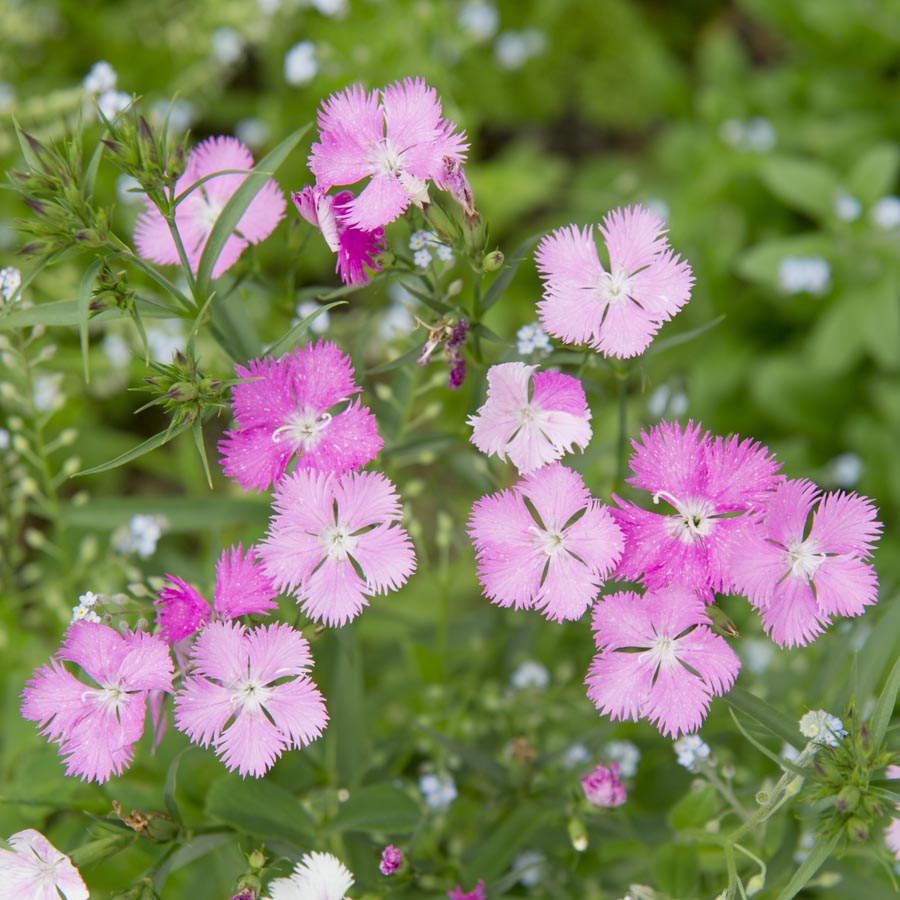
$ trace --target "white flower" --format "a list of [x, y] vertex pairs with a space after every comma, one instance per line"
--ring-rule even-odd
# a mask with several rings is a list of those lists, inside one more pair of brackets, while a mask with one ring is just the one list
[[774, 645], [771, 640], [756, 638], [749, 638], [740, 643], [739, 652], [742, 661], [749, 671], [756, 674], [766, 671], [774, 658]]
[[640, 749], [632, 741], [622, 740], [608, 742], [603, 749], [604, 756], [611, 762], [619, 763], [620, 775], [627, 778], [632, 777], [636, 774], [638, 764], [641, 757]]
[[348, 4], [347, 0], [310, 0], [311, 5], [322, 15], [330, 17], [341, 17], [346, 14], [348, 8]]
[[265, 15], [272, 15], [278, 11], [281, 7], [281, 0], [257, 0], [257, 4], [261, 12]]
[[[295, 308], [296, 317], [291, 323], [292, 327], [304, 319], [321, 309], [320, 304], [313, 300], [306, 300], [297, 304]], [[326, 309], [309, 325], [308, 330], [316, 334], [323, 334], [328, 330], [330, 322], [329, 311]]]
[[836, 217], [840, 220], [846, 222], [852, 222], [857, 220], [860, 216], [862, 212], [862, 204], [856, 197], [844, 191], [837, 191], [834, 197], [833, 206]]
[[546, 44], [545, 35], [541, 31], [534, 29], [527, 29], [521, 32], [511, 31], [505, 31], [498, 36], [494, 48], [495, 56], [499, 65], [503, 68], [510, 70], [520, 69], [531, 58], [543, 52]]
[[7, 842], [13, 850], [0, 849], [0, 882], [3, 886], [3, 896], [20, 900], [58, 900], [61, 894], [68, 900], [88, 900], [89, 893], [80, 874], [68, 857], [55, 848], [44, 835], [33, 829], [27, 829], [11, 835]]
[[87, 93], [93, 95], [99, 95], [109, 91], [114, 91], [117, 84], [117, 74], [108, 62], [102, 60], [95, 63], [82, 81], [82, 86]]
[[499, 14], [497, 9], [493, 4], [473, 0], [473, 2], [467, 2], [460, 10], [457, 17], [458, 24], [463, 31], [479, 42], [485, 42], [494, 36], [499, 25]]
[[424, 248], [414, 252], [414, 262], [417, 267], [422, 268], [427, 268], [432, 259], [431, 253], [428, 249]]
[[130, 362], [132, 355], [131, 349], [127, 341], [120, 335], [114, 332], [108, 332], [104, 335], [101, 345], [104, 354], [113, 368], [119, 370], [127, 368]]
[[142, 559], [148, 559], [155, 553], [158, 541], [162, 534], [163, 529], [167, 523], [163, 516], [155, 515], [136, 514], [131, 519], [127, 529], [117, 531], [114, 541], [116, 550], [123, 554], [134, 552]]
[[801, 293], [807, 293], [815, 295], [821, 295], [827, 292], [830, 287], [831, 272], [829, 263], [824, 258], [816, 256], [787, 256], [780, 261], [778, 271], [778, 284], [783, 293], [790, 295]]
[[89, 609], [95, 606], [99, 599], [98, 595], [91, 591], [88, 591], [78, 597], [79, 605], [83, 606]]
[[9, 447], [11, 441], [9, 431], [3, 428], [0, 428], [0, 450], [4, 450]]
[[[437, 810], [445, 809], [457, 798], [457, 789], [453, 778], [448, 774], [439, 776], [431, 772], [420, 777], [419, 788], [427, 805], [431, 808]], [[272, 898], [272, 900], [278, 900], [278, 898]]]
[[151, 121], [159, 125], [168, 120], [168, 134], [173, 135], [183, 134], [191, 125], [195, 117], [195, 108], [189, 101], [179, 98], [173, 101], [169, 101], [160, 99], [153, 104], [150, 110]]
[[292, 85], [297, 86], [305, 84], [312, 80], [318, 72], [318, 63], [316, 59], [316, 49], [314, 43], [305, 40], [298, 43], [289, 49], [285, 56], [284, 63], [284, 75], [287, 82]]
[[545, 666], [535, 660], [526, 660], [515, 669], [510, 678], [510, 683], [513, 688], [519, 690], [529, 688], [544, 689], [549, 685], [550, 675]]
[[0, 270], [0, 297], [7, 302], [11, 301], [21, 285], [21, 273], [16, 267], [6, 267]]
[[244, 42], [240, 34], [233, 28], [223, 26], [214, 30], [211, 36], [213, 58], [218, 64], [224, 67], [232, 65], [240, 60], [243, 54]]
[[268, 140], [270, 135], [270, 131], [269, 127], [262, 119], [254, 117], [248, 117], [238, 121], [234, 127], [234, 133], [237, 138], [251, 149], [257, 149], [263, 146]]
[[343, 900], [347, 891], [354, 883], [353, 875], [336, 857], [329, 853], [314, 852], [303, 856], [290, 877], [274, 879], [268, 886], [267, 897], [271, 900]]
[[684, 415], [688, 408], [689, 403], [686, 395], [683, 390], [673, 388], [667, 384], [662, 384], [650, 394], [647, 403], [648, 411], [653, 418], [677, 418]]
[[175, 352], [180, 349], [184, 341], [184, 335], [180, 323], [176, 320], [162, 320], [159, 324], [146, 327], [145, 331], [151, 357], [157, 361], [165, 363], [170, 362]]
[[755, 116], [747, 121], [744, 132], [744, 142], [747, 149], [759, 152], [765, 152], [773, 149], [777, 140], [775, 129], [769, 120], [761, 116]]
[[98, 119], [101, 121], [105, 120], [111, 122], [113, 121], [132, 104], [133, 98], [130, 94], [118, 91], [106, 91], [97, 97]]
[[524, 356], [532, 353], [537, 350], [544, 351], [549, 351], [551, 348], [549, 337], [537, 322], [520, 327], [517, 332], [517, 349], [519, 354]]
[[687, 735], [675, 741], [673, 747], [676, 751], [678, 763], [693, 772], [698, 771], [698, 761], [708, 759], [711, 752], [709, 745], [697, 735]]
[[647, 200], [644, 206], [665, 222], [669, 221], [671, 212], [668, 203], [663, 199], [658, 197], [654, 197]]
[[39, 375], [33, 383], [33, 404], [36, 411], [41, 413], [53, 410], [63, 403], [63, 395], [60, 389], [63, 378], [61, 373]]
[[453, 251], [451, 247], [442, 244], [437, 246], [436, 253], [438, 259], [445, 262], [449, 262], [453, 261], [454, 257]]
[[518, 882], [528, 888], [534, 887], [541, 881], [543, 868], [546, 858], [540, 851], [530, 850], [521, 853], [512, 861], [512, 871], [518, 875]]
[[839, 740], [847, 735], [841, 720], [824, 710], [814, 710], [806, 713], [800, 720], [798, 726], [801, 734], [813, 743], [834, 747], [838, 746]]
[[141, 190], [140, 184], [137, 179], [130, 175], [124, 173], [118, 176], [116, 183], [116, 194], [119, 202], [125, 205], [134, 205], [143, 203], [145, 196]]
[[9, 111], [13, 105], [16, 95], [14, 87], [8, 82], [4, 81], [0, 81], [0, 113], [4, 113]]
[[592, 758], [589, 750], [583, 743], [577, 742], [570, 745], [566, 750], [562, 759], [562, 764], [565, 769], [573, 769], [590, 762]]
[[794, 746], [784, 741], [779, 755], [788, 762], [797, 763], [800, 756], [800, 751], [795, 748]]
[[833, 458], [827, 465], [831, 480], [838, 486], [844, 488], [852, 488], [862, 476], [864, 467], [863, 462], [859, 456], [852, 452], [845, 452]]
[[[409, 334], [415, 326], [415, 321], [408, 307], [401, 302], [395, 302], [388, 307], [383, 316], [379, 325], [379, 336], [382, 340], [387, 341]], [[398, 283], [394, 282], [390, 287], [394, 287]]]
[[872, 219], [877, 226], [885, 230], [889, 230], [900, 226], [900, 197], [888, 195], [879, 199], [876, 203], [871, 212]]

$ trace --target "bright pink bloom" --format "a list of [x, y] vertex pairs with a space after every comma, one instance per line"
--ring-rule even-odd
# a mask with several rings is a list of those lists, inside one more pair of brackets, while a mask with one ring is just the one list
[[235, 366], [238, 377], [246, 380], [232, 388], [232, 400], [236, 429], [228, 432], [219, 444], [225, 474], [238, 481], [245, 490], [264, 490], [281, 479], [291, 461], [295, 459], [297, 468], [339, 473], [361, 467], [374, 458], [383, 445], [370, 410], [349, 399], [361, 390], [354, 382], [354, 371], [350, 358], [333, 343], [321, 341], [295, 350], [277, 360], [270, 357], [250, 361], [249, 367]]
[[712, 695], [722, 695], [732, 687], [740, 666], [739, 659], [724, 639], [711, 631], [702, 600], [683, 587], [674, 586], [668, 589], [648, 593], [643, 597], [633, 592], [621, 592], [603, 598], [594, 606], [593, 625], [598, 650], [586, 678], [588, 696], [602, 714], [608, 714], [612, 720], [648, 718], [665, 735], [675, 738], [680, 734], [696, 731], [705, 718]]
[[68, 900], [88, 900], [89, 892], [80, 874], [69, 858], [54, 847], [44, 835], [34, 829], [27, 829], [11, 835], [8, 841], [13, 851], [0, 849], [0, 882], [3, 896], [20, 900], [60, 900], [61, 896]]
[[248, 630], [236, 622], [211, 622], [199, 635], [194, 643], [192, 655], [193, 671], [175, 697], [175, 725], [195, 743], [208, 746], [212, 743], [216, 753], [228, 769], [261, 777], [287, 749], [303, 747], [322, 734], [328, 719], [322, 695], [307, 674], [312, 664], [308, 642], [290, 626], [280, 623]]
[[[58, 744], [69, 774], [104, 783], [113, 773], [119, 776], [132, 760], [134, 745], [143, 734], [148, 691], [172, 691], [173, 664], [166, 644], [157, 637], [138, 631], [123, 636], [107, 625], [81, 621], [69, 627], [57, 657], [36, 672], [24, 690], [21, 712], [24, 718], [38, 722], [44, 735]], [[70, 674], [59, 660], [75, 662], [100, 686], [86, 685]]]
[[[188, 155], [184, 171], [175, 184], [175, 197], [189, 191], [194, 184], [215, 173], [229, 171], [204, 181], [188, 193], [175, 209], [175, 221], [192, 270], [196, 274], [200, 259], [210, 234], [223, 209], [245, 180], [254, 163], [252, 153], [234, 137], [220, 136], [209, 138], [197, 145]], [[212, 270], [212, 277], [217, 278], [235, 263], [248, 245], [259, 243], [269, 236], [285, 213], [286, 201], [276, 181], [269, 179], [253, 199], [225, 244]], [[148, 198], [145, 211], [138, 217], [134, 238], [139, 255], [162, 265], [180, 265], [180, 258], [169, 228], [158, 209]]]
[[320, 230], [329, 248], [337, 254], [336, 270], [345, 284], [352, 285], [366, 284], [369, 280], [366, 268], [377, 272], [382, 270], [376, 263], [376, 258], [386, 247], [383, 228], [365, 231], [350, 224], [348, 208], [354, 196], [351, 191], [342, 191], [333, 196], [327, 194], [318, 186], [307, 186], [291, 195], [298, 210], [305, 220]]
[[359, 84], [328, 97], [318, 114], [320, 140], [312, 145], [309, 166], [322, 190], [326, 191], [334, 186], [354, 184], [366, 178], [371, 179], [359, 195], [347, 205], [347, 222], [364, 231], [372, 231], [398, 218], [411, 202], [420, 204], [427, 199], [427, 181], [432, 180], [441, 188], [445, 178], [444, 156], [461, 161], [468, 146], [464, 134], [453, 133], [457, 126], [441, 117], [441, 105], [434, 90], [420, 78], [393, 83], [381, 91], [366, 92]]
[[583, 387], [578, 379], [558, 372], [536, 372], [539, 366], [530, 366], [520, 362], [512, 362], [491, 366], [487, 373], [488, 389], [486, 400], [475, 416], [468, 417], [468, 424], [473, 427], [472, 441], [484, 454], [498, 454], [500, 459], [509, 458], [521, 473], [525, 474], [572, 451], [573, 444], [583, 450], [591, 438], [591, 412], [587, 405]]
[[689, 300], [693, 281], [690, 265], [674, 254], [665, 237], [666, 226], [657, 216], [641, 206], [613, 210], [598, 227], [605, 241], [610, 266], [607, 272], [599, 258], [592, 225], [580, 231], [574, 225], [551, 232], [542, 239], [534, 256], [544, 282], [544, 297], [537, 305], [543, 329], [567, 343], [587, 343], [604, 354], [623, 358], [638, 355], [645, 350], [662, 324], [672, 318]]
[[611, 763], [608, 768], [599, 763], [592, 772], [579, 778], [581, 785], [587, 799], [591, 804], [603, 808], [613, 808], [624, 804], [627, 796], [625, 787], [619, 779], [620, 766], [616, 763]]
[[252, 613], [267, 614], [278, 606], [274, 598], [278, 594], [259, 564], [256, 549], [252, 547], [244, 554], [242, 544], [224, 550], [216, 565], [216, 583], [212, 608], [197, 590], [176, 576], [167, 573], [170, 584], [163, 588], [154, 603], [158, 609], [157, 621], [162, 636], [169, 644], [181, 640], [193, 634], [212, 618], [228, 620]]
[[488, 598], [502, 607], [537, 608], [549, 619], [557, 621], [578, 619], [596, 597], [603, 582], [613, 569], [623, 550], [622, 535], [605, 506], [591, 497], [580, 475], [558, 463], [552, 463], [527, 475], [511, 488], [479, 499], [473, 507], [468, 529], [476, 551], [479, 579]]
[[654, 503], [665, 502], [673, 511], [665, 515], [650, 512], [613, 496], [620, 509], [613, 509], [614, 518], [625, 534], [625, 552], [615, 575], [630, 581], [641, 581], [649, 590], [657, 590], [679, 581], [710, 601], [713, 591], [727, 590], [730, 584], [727, 563], [729, 541], [746, 520], [745, 514], [758, 515], [781, 477], [776, 474], [780, 464], [757, 443], [734, 436], [725, 440], [701, 431], [702, 426], [689, 422], [684, 430], [678, 422], [661, 424], [642, 433], [630, 461], [633, 474], [628, 483], [651, 492]]
[[403, 854], [400, 849], [392, 845], [388, 845], [383, 850], [379, 867], [381, 874], [388, 876], [392, 874], [402, 865], [403, 859]]
[[486, 900], [485, 885], [484, 880], [479, 880], [475, 888], [466, 893], [459, 884], [452, 890], [447, 892], [447, 897], [451, 900]]
[[266, 571], [278, 590], [293, 593], [305, 613], [314, 620], [331, 625], [343, 625], [362, 611], [371, 596], [398, 589], [414, 571], [416, 562], [413, 547], [406, 532], [399, 524], [401, 509], [395, 486], [380, 473], [370, 472], [347, 474], [340, 478], [306, 470], [298, 470], [280, 482], [273, 499], [274, 514], [266, 538], [259, 544], [259, 553]]
[[868, 499], [855, 494], [831, 493], [823, 495], [817, 486], [807, 480], [790, 480], [780, 485], [769, 500], [764, 523], [746, 523], [735, 536], [729, 562], [735, 590], [747, 596], [753, 606], [760, 611], [766, 632], [781, 646], [805, 645], [821, 633], [832, 617], [860, 615], [877, 600], [878, 578], [868, 559], [881, 530], [876, 509]]

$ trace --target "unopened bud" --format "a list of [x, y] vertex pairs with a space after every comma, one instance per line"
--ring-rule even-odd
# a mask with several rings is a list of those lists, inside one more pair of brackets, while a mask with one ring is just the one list
[[748, 896], [752, 896], [762, 890], [765, 885], [765, 877], [761, 874], [757, 874], [753, 876], [746, 882], [745, 889]]
[[853, 812], [857, 807], [859, 803], [861, 795], [859, 789], [852, 785], [845, 785], [839, 793], [836, 802], [837, 808], [842, 812]]
[[483, 270], [488, 272], [492, 271], [496, 271], [502, 268], [504, 263], [504, 255], [499, 249], [486, 254], [483, 258], [482, 265]]
[[854, 816], [847, 821], [846, 827], [849, 837], [853, 840], [863, 842], [867, 840], [869, 835], [869, 829], [866, 823], [859, 818]]
[[580, 853], [585, 851], [588, 846], [588, 836], [586, 828], [583, 822], [578, 819], [571, 819], [568, 824], [568, 832], [573, 848]]

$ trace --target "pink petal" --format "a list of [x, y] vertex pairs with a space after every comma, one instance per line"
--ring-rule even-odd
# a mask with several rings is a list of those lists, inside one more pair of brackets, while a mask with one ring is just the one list
[[65, 635], [58, 655], [60, 659], [75, 662], [99, 684], [104, 685], [115, 681], [119, 676], [123, 662], [128, 654], [128, 647], [124, 639], [115, 629], [103, 624], [82, 621], [71, 625]]
[[630, 274], [651, 265], [667, 246], [665, 223], [655, 214], [639, 205], [611, 211], [604, 219], [599, 228], [606, 244], [610, 259], [610, 271], [623, 270]]
[[595, 656], [586, 677], [587, 695], [602, 715], [609, 715], [612, 720], [637, 720], [642, 716], [652, 683], [654, 668], [646, 659], [644, 654], [608, 653], [602, 652]]
[[237, 481], [244, 490], [266, 490], [280, 481], [294, 453], [290, 445], [283, 442], [275, 442], [272, 438], [274, 429], [270, 427], [233, 431], [226, 431], [223, 438], [218, 445], [223, 472], [229, 477]]
[[628, 300], [619, 303], [607, 305], [604, 317], [596, 319], [591, 333], [590, 346], [607, 355], [619, 358], [629, 358], [641, 354], [649, 345], [660, 324]]
[[272, 695], [265, 703], [266, 709], [282, 733], [288, 746], [298, 748], [305, 746], [321, 735], [328, 722], [328, 716], [322, 695], [313, 682], [306, 676], [275, 686], [272, 690]]
[[828, 553], [851, 554], [864, 557], [870, 555], [874, 544], [880, 536], [882, 525], [877, 520], [878, 511], [869, 499], [855, 494], [829, 493], [824, 496], [814, 515], [810, 536], [817, 540]]
[[305, 675], [312, 664], [308, 641], [296, 630], [284, 623], [277, 623], [264, 627], [260, 627], [250, 630], [245, 637], [249, 666], [255, 677], [266, 684], [288, 676]]
[[826, 557], [813, 576], [816, 600], [823, 614], [828, 615], [854, 616], [863, 614], [867, 606], [873, 605], [878, 599], [878, 578], [872, 566], [854, 557], [838, 555]]
[[204, 678], [188, 677], [183, 680], [182, 687], [175, 695], [175, 706], [174, 719], [176, 728], [188, 735], [192, 742], [207, 747], [224, 728], [235, 713], [230, 690]]
[[161, 265], [177, 265], [180, 261], [176, 246], [167, 223], [155, 205], [147, 200], [146, 210], [138, 217], [133, 237], [136, 249], [139, 256]]
[[398, 590], [408, 579], [416, 569], [416, 560], [413, 546], [405, 530], [397, 526], [380, 525], [359, 536], [359, 542], [351, 554], [366, 578], [367, 593], [382, 594], [390, 590]]
[[174, 575], [167, 574], [168, 583], [160, 592], [159, 597], [154, 599], [154, 604], [157, 608], [157, 623], [164, 639], [170, 643], [176, 642], [195, 633], [210, 618], [211, 612], [209, 605], [194, 587]]
[[342, 626], [355, 617], [368, 605], [367, 585], [359, 576], [349, 560], [337, 560], [326, 557], [321, 565], [298, 590], [301, 607], [305, 614], [315, 621], [322, 622], [330, 626]]
[[262, 777], [286, 749], [287, 743], [283, 734], [261, 711], [255, 713], [241, 712], [234, 721], [217, 739], [215, 743], [216, 753], [229, 770], [237, 770], [242, 777], [250, 774], [256, 777]]
[[590, 568], [565, 551], [560, 551], [550, 557], [545, 579], [535, 599], [534, 606], [551, 621], [575, 620], [581, 617], [596, 597], [599, 591], [598, 580]]
[[809, 585], [795, 577], [787, 577], [775, 590], [772, 598], [761, 611], [763, 626], [774, 642], [783, 647], [804, 646], [821, 633], [830, 621], [829, 617], [820, 608]]
[[348, 223], [364, 231], [371, 232], [388, 224], [398, 218], [405, 210], [410, 202], [409, 195], [396, 176], [386, 174], [376, 174], [356, 198], [347, 207]]
[[277, 592], [259, 564], [256, 549], [252, 547], [244, 554], [242, 544], [224, 550], [216, 566], [216, 581], [214, 607], [217, 613], [228, 618], [232, 618], [251, 613], [267, 614], [279, 606], [274, 599]]
[[664, 735], [676, 738], [682, 733], [690, 733], [697, 730], [702, 723], [709, 708], [710, 698], [709, 692], [702, 680], [689, 674], [678, 663], [661, 666], [654, 684], [650, 691], [643, 713]]

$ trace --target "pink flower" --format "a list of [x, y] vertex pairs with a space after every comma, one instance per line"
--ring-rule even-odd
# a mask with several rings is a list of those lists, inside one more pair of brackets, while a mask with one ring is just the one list
[[280, 623], [248, 630], [236, 622], [212, 622], [197, 636], [192, 653], [193, 671], [175, 697], [175, 725], [195, 743], [205, 746], [213, 745], [216, 753], [228, 769], [261, 777], [287, 749], [305, 746], [320, 735], [328, 720], [322, 695], [307, 674], [312, 664], [308, 642], [290, 626]]
[[11, 835], [8, 841], [13, 851], [0, 849], [0, 882], [4, 896], [21, 900], [60, 900], [61, 895], [67, 900], [88, 900], [89, 892], [80, 874], [69, 858], [54, 847], [43, 834], [33, 829], [27, 829]]
[[538, 304], [538, 311], [544, 330], [568, 343], [587, 343], [604, 354], [619, 357], [632, 357], [644, 351], [662, 324], [672, 318], [689, 300], [693, 281], [690, 265], [674, 254], [665, 237], [665, 225], [657, 216], [640, 205], [611, 212], [599, 227], [606, 245], [610, 266], [608, 272], [600, 261], [591, 226], [579, 231], [574, 225], [554, 231], [542, 239], [535, 256], [538, 268], [544, 280], [544, 297]]
[[[182, 240], [192, 271], [196, 274], [202, 254], [210, 234], [223, 209], [244, 181], [254, 164], [252, 153], [234, 137], [220, 136], [209, 138], [197, 145], [188, 155], [185, 170], [175, 184], [175, 195], [187, 194], [175, 209], [175, 223]], [[248, 245], [259, 243], [269, 236], [284, 215], [286, 204], [284, 196], [274, 180], [268, 180], [253, 199], [225, 244], [212, 270], [212, 277], [217, 278], [234, 265]], [[168, 225], [155, 205], [147, 198], [145, 212], [138, 217], [134, 238], [139, 255], [162, 265], [180, 264], [180, 258]], [[228, 170], [241, 170], [208, 178], [191, 191], [192, 186], [211, 175]]]
[[[376, 456], [384, 443], [377, 433], [375, 418], [368, 409], [349, 399], [361, 389], [354, 383], [352, 362], [334, 343], [321, 341], [295, 350], [277, 360], [270, 357], [250, 361], [249, 368], [236, 365], [238, 378], [249, 379], [233, 387], [232, 398], [236, 429], [227, 432], [219, 445], [225, 474], [238, 481], [245, 490], [265, 490], [282, 478], [290, 462], [295, 459], [297, 468], [339, 472], [360, 468]], [[347, 403], [339, 412], [334, 408]]]
[[781, 484], [769, 500], [764, 523], [746, 523], [734, 537], [729, 562], [735, 590], [746, 595], [754, 607], [761, 612], [765, 631], [781, 646], [805, 645], [821, 633], [833, 616], [856, 616], [876, 602], [878, 581], [874, 568], [867, 562], [882, 527], [876, 519], [877, 511], [869, 500], [855, 494], [831, 493], [823, 495], [817, 486], [807, 480], [790, 480]]
[[616, 763], [611, 763], [608, 768], [599, 763], [592, 772], [581, 777], [580, 782], [587, 799], [591, 804], [603, 808], [613, 808], [624, 804], [626, 800], [626, 789], [619, 779], [620, 766]]
[[336, 270], [345, 284], [352, 285], [366, 284], [369, 280], [365, 267], [375, 271], [381, 271], [375, 259], [386, 247], [383, 227], [366, 231], [349, 224], [348, 206], [354, 198], [351, 191], [342, 191], [334, 196], [328, 195], [318, 186], [307, 186], [291, 195], [298, 210], [306, 221], [320, 229], [329, 248], [337, 254]]
[[440, 186], [444, 185], [444, 156], [461, 161], [468, 146], [464, 135], [454, 133], [455, 125], [441, 117], [441, 105], [434, 90], [420, 78], [393, 83], [383, 90], [366, 93], [361, 86], [355, 85], [329, 97], [323, 104], [318, 116], [320, 140], [312, 145], [309, 166], [322, 190], [341, 185], [350, 185], [367, 178], [371, 179], [359, 195], [346, 206], [347, 223], [370, 232], [398, 218], [411, 202], [420, 205], [427, 200], [427, 183], [430, 179]]
[[776, 474], [780, 464], [757, 443], [734, 436], [725, 440], [700, 431], [702, 426], [689, 422], [684, 430], [679, 423], [664, 423], [643, 433], [635, 443], [630, 465], [634, 474], [628, 482], [651, 493], [654, 503], [665, 502], [673, 511], [665, 515], [650, 512], [613, 496], [620, 509], [613, 509], [614, 518], [625, 534], [625, 552], [615, 575], [626, 580], [642, 582], [649, 590], [657, 590], [679, 581], [710, 601], [713, 591], [727, 590], [730, 583], [727, 552], [730, 540], [746, 519], [746, 514], [757, 515], [781, 478]]
[[[167, 646], [158, 638], [140, 631], [122, 635], [106, 625], [81, 621], [69, 627], [57, 657], [36, 672], [24, 690], [21, 710], [23, 718], [40, 723], [42, 734], [58, 744], [69, 774], [104, 783], [113, 773], [119, 776], [132, 760], [134, 745], [143, 734], [148, 691], [172, 691], [173, 664]], [[75, 662], [99, 685], [85, 685], [69, 673], [59, 660]]]
[[602, 714], [609, 714], [612, 720], [648, 718], [663, 734], [673, 737], [697, 730], [705, 717], [713, 695], [721, 695], [732, 687], [740, 666], [739, 659], [725, 641], [710, 630], [703, 601], [682, 586], [673, 587], [641, 596], [633, 592], [621, 592], [603, 598], [594, 606], [593, 627], [598, 650], [586, 678], [588, 696]]
[[[475, 416], [468, 417], [468, 423], [473, 427], [472, 442], [484, 453], [498, 455], [500, 459], [509, 458], [523, 475], [560, 458], [577, 444], [582, 451], [591, 439], [590, 413], [583, 388], [579, 379], [553, 371], [535, 373], [538, 368], [517, 361], [493, 366], [489, 370], [487, 399]], [[533, 390], [529, 389], [533, 374]]]
[[415, 570], [415, 554], [406, 531], [398, 524], [401, 516], [399, 498], [392, 483], [380, 473], [365, 472], [338, 477], [299, 469], [280, 483], [273, 499], [274, 514], [266, 537], [258, 547], [266, 571], [278, 590], [293, 593], [305, 613], [314, 620], [331, 625], [343, 625], [362, 611], [371, 596], [398, 589]]
[[452, 890], [447, 892], [447, 897], [451, 900], [486, 900], [485, 885], [484, 880], [479, 880], [475, 888], [468, 892], [463, 891], [459, 884]]
[[[885, 830], [884, 835], [885, 844], [894, 856], [896, 860], [900, 861], [900, 816], [900, 806], [895, 807], [895, 815]], [[886, 767], [885, 777], [894, 780], [900, 778], [900, 767], [894, 765]]]
[[468, 529], [476, 550], [479, 579], [488, 598], [502, 607], [537, 608], [549, 619], [557, 621], [578, 619], [597, 596], [600, 587], [619, 559], [623, 546], [622, 535], [606, 507], [590, 496], [580, 475], [556, 462], [528, 474], [511, 488], [479, 499], [473, 507]]
[[212, 618], [228, 620], [252, 613], [266, 614], [277, 607], [276, 596], [277, 592], [258, 564], [256, 549], [252, 547], [244, 554], [242, 544], [224, 550], [216, 565], [216, 583], [212, 608], [195, 588], [173, 575], [167, 574], [170, 584], [165, 587], [154, 602], [158, 609], [157, 622], [163, 639], [172, 644], [193, 634]]
[[392, 845], [388, 845], [383, 850], [379, 867], [380, 871], [384, 876], [388, 876], [392, 874], [402, 865], [403, 859], [403, 854], [400, 849]]

